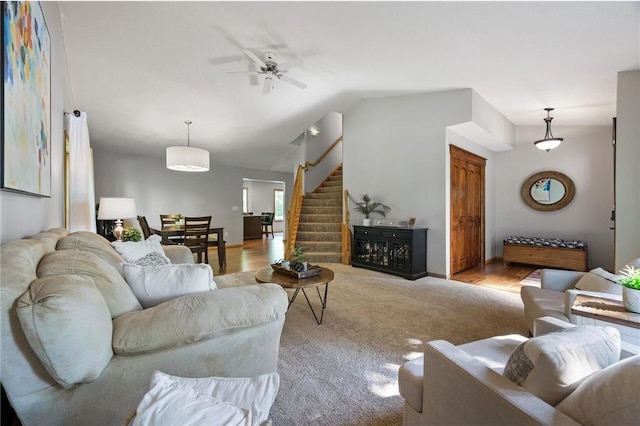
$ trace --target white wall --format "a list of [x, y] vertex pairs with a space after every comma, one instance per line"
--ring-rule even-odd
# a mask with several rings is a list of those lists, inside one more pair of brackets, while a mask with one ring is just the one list
[[[448, 208], [446, 199], [447, 159], [446, 127], [471, 120], [471, 89], [365, 100], [344, 114], [343, 170], [344, 186], [353, 198], [359, 199], [361, 194], [367, 193], [375, 200], [391, 206], [388, 218], [406, 219], [416, 216], [416, 227], [428, 227], [427, 268], [430, 274], [446, 275], [448, 269], [447, 246], [448, 230], [446, 225]], [[353, 202], [350, 201], [351, 224], [361, 224], [363, 216], [353, 210]]]
[[[343, 133], [342, 120], [342, 114], [334, 112], [329, 112], [325, 117], [310, 127], [320, 132], [314, 136], [308, 131], [305, 132], [305, 139], [304, 143], [306, 146], [304, 150], [306, 158], [305, 162], [316, 162], [325, 152]], [[305, 173], [304, 184], [304, 192], [311, 192], [317, 188], [335, 169], [342, 161], [342, 144], [337, 144], [319, 164], [311, 168]]]
[[210, 171], [202, 173], [187, 173], [167, 170], [164, 158], [124, 155], [104, 151], [94, 151], [95, 163], [96, 200], [102, 196], [135, 197], [138, 214], [146, 216], [147, 220], [152, 227], [160, 225], [159, 214], [176, 213], [195, 216], [204, 215], [212, 215], [212, 225], [225, 227], [225, 241], [230, 245], [243, 243], [242, 187], [244, 178], [285, 182], [285, 195], [287, 206], [289, 197], [287, 189], [292, 187], [293, 174], [288, 173], [230, 167], [212, 164]]
[[640, 71], [636, 70], [618, 73], [617, 101], [616, 173], [616, 225], [615, 248], [615, 271], [620, 270], [627, 262], [640, 256]]
[[[496, 166], [495, 249], [497, 256], [502, 256], [502, 241], [505, 236], [512, 235], [551, 237], [585, 240], [588, 244], [588, 263], [590, 268], [601, 267], [613, 271], [613, 231], [609, 229], [612, 225], [610, 218], [613, 205], [613, 153], [611, 141], [612, 128], [608, 126], [574, 127], [552, 125], [554, 135], [564, 138], [564, 142], [557, 148], [547, 153], [536, 148], [533, 143], [544, 135], [545, 127], [541, 125], [516, 127], [516, 150], [495, 153]], [[521, 199], [520, 192], [522, 183], [533, 174], [545, 170], [561, 171], [572, 179], [576, 188], [574, 200], [565, 208], [554, 212], [542, 212], [531, 209]]]
[[62, 38], [57, 2], [40, 2], [47, 25], [51, 39], [51, 167], [51, 198], [43, 198], [4, 191], [0, 191], [0, 243], [29, 236], [50, 228], [64, 226], [64, 150], [63, 133], [64, 111], [72, 111], [73, 109], [68, 81], [67, 65]]
[[[244, 180], [244, 186], [248, 188], [249, 207], [249, 211], [255, 215], [259, 215], [263, 212], [274, 212], [274, 201], [273, 197], [275, 189], [285, 190], [285, 186], [284, 183], [268, 181], [252, 181]], [[273, 228], [274, 232], [284, 232], [285, 226], [285, 221], [274, 221]], [[288, 206], [286, 202], [284, 206], [285, 216]]]

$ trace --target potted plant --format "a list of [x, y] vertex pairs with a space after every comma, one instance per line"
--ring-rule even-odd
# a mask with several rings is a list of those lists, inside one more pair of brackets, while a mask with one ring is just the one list
[[305, 252], [306, 249], [302, 247], [295, 247], [291, 251], [290, 269], [297, 272], [301, 272], [307, 270], [307, 264]]
[[623, 286], [622, 298], [625, 309], [635, 313], [640, 313], [640, 269], [636, 269], [632, 266], [628, 265], [619, 273], [623, 276], [619, 279], [619, 283]]
[[361, 195], [361, 201], [356, 202], [355, 210], [365, 215], [365, 219], [363, 221], [363, 226], [370, 226], [370, 215], [373, 213], [377, 213], [385, 217], [387, 212], [390, 210], [390, 207], [379, 202], [372, 201], [368, 194]]
[[132, 227], [125, 227], [123, 235], [122, 240], [126, 242], [126, 241], [137, 242], [141, 241], [142, 237], [142, 236], [141, 232], [137, 229]]

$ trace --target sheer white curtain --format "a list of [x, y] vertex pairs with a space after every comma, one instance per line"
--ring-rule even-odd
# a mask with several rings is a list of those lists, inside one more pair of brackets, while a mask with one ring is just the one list
[[72, 114], [66, 114], [65, 126], [68, 134], [68, 188], [68, 227], [71, 232], [80, 231], [96, 232], [94, 176], [93, 157], [90, 145], [86, 113], [82, 112], [79, 116]]

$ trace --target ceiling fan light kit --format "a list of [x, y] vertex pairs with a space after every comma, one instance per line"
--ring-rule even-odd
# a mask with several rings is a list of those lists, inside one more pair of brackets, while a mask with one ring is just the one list
[[559, 146], [563, 140], [563, 138], [558, 138], [553, 136], [550, 127], [553, 117], [550, 117], [550, 112], [554, 110], [554, 108], [545, 108], [545, 111], [547, 111], [547, 116], [544, 120], [546, 124], [546, 132], [544, 138], [533, 143], [538, 149], [547, 151], [548, 152], [553, 149]]
[[228, 73], [237, 74], [262, 75], [265, 77], [263, 88], [263, 94], [270, 94], [275, 88], [275, 80], [281, 80], [293, 85], [301, 89], [306, 89], [306, 84], [284, 74], [291, 68], [302, 65], [303, 61], [300, 57], [279, 65], [275, 60], [276, 53], [271, 51], [265, 52], [265, 61], [261, 59], [250, 50], [242, 50], [257, 66], [260, 70], [244, 72], [230, 72]]
[[209, 170], [210, 164], [209, 152], [200, 148], [190, 147], [189, 134], [189, 126], [193, 123], [188, 120], [184, 122], [188, 127], [188, 140], [187, 146], [174, 146], [166, 148], [166, 166], [169, 170], [188, 172], [204, 172]]

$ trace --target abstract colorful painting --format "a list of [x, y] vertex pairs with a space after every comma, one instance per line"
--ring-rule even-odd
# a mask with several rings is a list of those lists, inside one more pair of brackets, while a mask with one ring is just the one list
[[2, 67], [3, 76], [2, 99], [2, 164], [1, 185], [3, 189], [47, 197], [51, 197], [51, 41], [41, 7], [39, 2], [23, 1], [2, 1]]
[[540, 202], [550, 202], [550, 188], [551, 178], [543, 178], [534, 183], [531, 189], [531, 195], [534, 200]]

